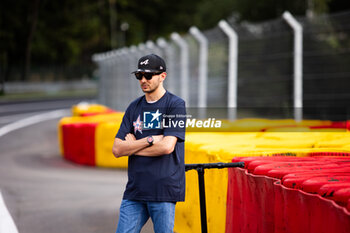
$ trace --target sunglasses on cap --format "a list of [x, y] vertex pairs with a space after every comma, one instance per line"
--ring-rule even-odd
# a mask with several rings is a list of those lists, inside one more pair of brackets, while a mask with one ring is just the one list
[[141, 80], [143, 76], [144, 78], [145, 76], [146, 80], [151, 80], [154, 75], [158, 75], [162, 73], [163, 72], [156, 72], [152, 73], [148, 72], [136, 72], [135, 75], [136, 79]]

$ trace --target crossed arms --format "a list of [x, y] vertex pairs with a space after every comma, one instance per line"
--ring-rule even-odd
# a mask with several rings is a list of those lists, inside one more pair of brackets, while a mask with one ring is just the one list
[[170, 154], [174, 149], [177, 141], [177, 137], [173, 136], [168, 136], [158, 135], [152, 136], [154, 140], [153, 145], [150, 147], [146, 137], [141, 139], [137, 140], [133, 134], [130, 133], [126, 135], [125, 140], [122, 140], [118, 138], [115, 138], [113, 147], [112, 151], [115, 157], [118, 158], [124, 156], [129, 156], [135, 154], [135, 155], [152, 157], [155, 156], [160, 156], [166, 154]]

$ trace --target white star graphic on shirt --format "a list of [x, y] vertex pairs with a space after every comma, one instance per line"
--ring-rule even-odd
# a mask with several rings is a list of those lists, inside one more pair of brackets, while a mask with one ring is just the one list
[[157, 109], [156, 113], [153, 113], [151, 114], [153, 117], [151, 121], [152, 123], [156, 118], [158, 122], [159, 120], [159, 116], [163, 115], [160, 113], [159, 114], [159, 109]]

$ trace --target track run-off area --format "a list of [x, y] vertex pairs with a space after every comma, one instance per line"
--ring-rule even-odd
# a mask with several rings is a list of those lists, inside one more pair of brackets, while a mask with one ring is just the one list
[[[110, 169], [82, 166], [67, 161], [60, 155], [57, 136], [57, 124], [61, 117], [70, 116], [70, 108], [72, 104], [78, 103], [77, 99], [63, 103], [46, 102], [19, 104], [1, 105], [0, 118], [0, 146], [1, 150], [0, 163], [0, 232], [19, 233], [33, 233], [60, 232], [71, 233], [82, 232], [86, 233], [99, 232], [115, 232], [119, 213], [119, 208], [127, 179], [127, 171], [122, 169]], [[142, 232], [152, 232], [152, 225], [148, 222]], [[50, 106], [45, 110], [45, 106]]]

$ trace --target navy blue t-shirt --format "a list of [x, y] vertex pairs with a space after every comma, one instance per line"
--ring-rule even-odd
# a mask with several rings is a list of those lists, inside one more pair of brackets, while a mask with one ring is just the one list
[[156, 103], [148, 103], [143, 95], [130, 104], [125, 113], [119, 130], [116, 137], [125, 140], [125, 136], [129, 133], [134, 134], [137, 140], [152, 135], [174, 136], [178, 138], [173, 153], [152, 157], [132, 155], [128, 157], [128, 181], [124, 194], [123, 199], [143, 201], [162, 201], [171, 202], [184, 201], [185, 197], [185, 182], [184, 151], [185, 129], [186, 116], [185, 101], [167, 91]]

